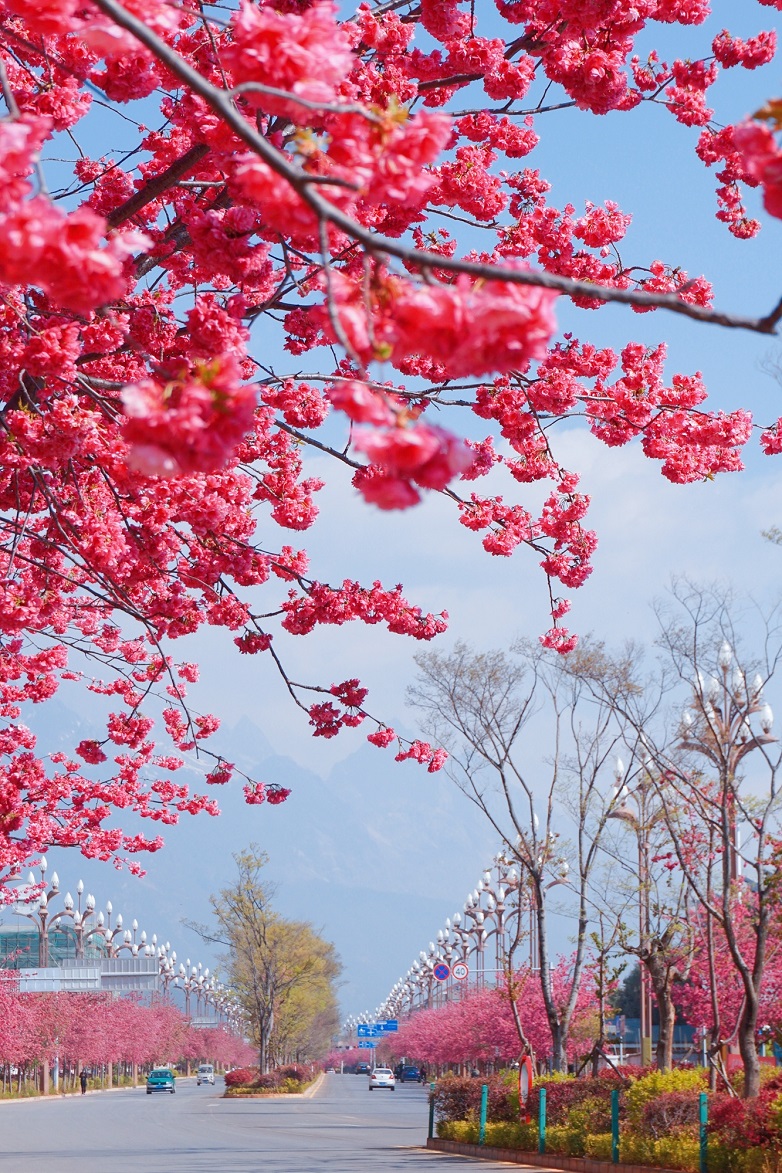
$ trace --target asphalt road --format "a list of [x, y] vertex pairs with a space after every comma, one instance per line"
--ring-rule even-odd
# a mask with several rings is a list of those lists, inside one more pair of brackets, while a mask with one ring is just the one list
[[373, 1173], [451, 1173], [472, 1168], [490, 1172], [509, 1169], [509, 1165], [429, 1152], [424, 1148], [429, 1118], [426, 1089], [416, 1084], [400, 1084], [395, 1091], [368, 1091], [366, 1076], [328, 1074], [312, 1098], [257, 1100], [222, 1099], [223, 1084], [196, 1086], [193, 1079], [178, 1079], [176, 1095], [160, 1093], [147, 1097], [143, 1088], [0, 1104], [0, 1173], [213, 1173]]

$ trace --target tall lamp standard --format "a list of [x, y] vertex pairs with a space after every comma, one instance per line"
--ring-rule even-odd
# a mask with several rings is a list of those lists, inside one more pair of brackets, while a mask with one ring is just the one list
[[495, 984], [499, 975], [505, 972], [509, 960], [508, 941], [508, 930], [514, 918], [518, 917], [519, 909], [517, 894], [519, 889], [517, 872], [509, 867], [501, 855], [495, 858], [495, 877], [490, 869], [486, 869], [477, 890], [485, 898], [486, 910], [486, 919], [495, 926], [487, 932], [487, 937], [494, 936]]
[[[92, 894], [87, 894], [84, 911], [82, 911], [82, 897], [84, 890], [83, 880], [79, 880], [77, 886], [77, 902], [75, 907], [70, 891], [66, 895], [64, 901], [64, 910], [58, 914], [52, 924], [53, 929], [63, 931], [69, 930], [73, 934], [75, 945], [76, 960], [84, 960], [85, 954], [85, 944], [88, 939], [93, 928], [90, 920], [95, 914], [96, 903], [95, 898]], [[63, 923], [70, 920], [71, 924]]]
[[[716, 660], [722, 680], [712, 676], [706, 683], [700, 673], [692, 686], [692, 711], [684, 710], [679, 733], [679, 744], [682, 749], [700, 754], [716, 768], [719, 782], [723, 843], [726, 849], [723, 873], [729, 885], [741, 879], [741, 856], [737, 823], [737, 770], [744, 757], [753, 750], [775, 742], [771, 733], [774, 713], [762, 697], [763, 681], [758, 674], [749, 686], [744, 674], [734, 662], [733, 648], [725, 640], [719, 650]], [[760, 734], [753, 730], [749, 720], [756, 715], [761, 728]]]
[[642, 1067], [649, 1066], [652, 1060], [652, 995], [641, 953], [648, 948], [650, 936], [650, 839], [652, 830], [664, 817], [664, 808], [656, 797], [656, 785], [649, 768], [650, 763], [645, 761], [643, 768], [629, 786], [625, 776], [625, 767], [621, 758], [616, 758], [613, 805], [608, 817], [619, 819], [628, 824], [635, 834], [638, 853], [639, 914], [640, 1045]]
[[29, 872], [28, 885], [32, 888], [43, 888], [38, 897], [32, 901], [18, 900], [14, 907], [16, 913], [34, 922], [38, 933], [39, 949], [39, 958], [38, 963], [41, 968], [49, 968], [49, 936], [51, 911], [49, 906], [52, 897], [59, 895], [59, 879], [56, 871], [52, 875], [48, 892], [45, 889], [48, 863], [45, 855], [39, 860], [40, 882], [36, 881], [33, 873]]

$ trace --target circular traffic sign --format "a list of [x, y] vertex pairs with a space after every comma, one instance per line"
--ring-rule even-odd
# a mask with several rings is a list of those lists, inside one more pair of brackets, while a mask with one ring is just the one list
[[436, 979], [440, 981], [445, 981], [450, 975], [450, 968], [445, 962], [441, 962], [436, 964], [433, 970], [433, 974]]
[[452, 974], [455, 979], [460, 980], [464, 980], [468, 977], [469, 971], [468, 965], [463, 962], [456, 962], [452, 968]]

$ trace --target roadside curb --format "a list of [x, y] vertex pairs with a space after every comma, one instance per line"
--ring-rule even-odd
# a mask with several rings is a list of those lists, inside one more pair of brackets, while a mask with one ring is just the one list
[[312, 1098], [325, 1081], [325, 1073], [322, 1071], [313, 1084], [302, 1094], [302, 1098]]
[[451, 1154], [528, 1166], [535, 1166], [548, 1173], [610, 1173], [674, 1173], [674, 1171], [662, 1168], [643, 1165], [614, 1163], [586, 1158], [572, 1157], [556, 1154], [543, 1154], [434, 1138], [428, 1138], [426, 1144], [427, 1149]]
[[143, 1090], [144, 1085], [140, 1082], [138, 1085], [116, 1086], [109, 1088], [96, 1088], [90, 1089], [82, 1095], [81, 1091], [51, 1093], [47, 1095], [37, 1095], [12, 1097], [0, 1097], [0, 1106], [7, 1104], [54, 1102], [66, 1099], [80, 1099], [89, 1096], [104, 1094], [121, 1091]]

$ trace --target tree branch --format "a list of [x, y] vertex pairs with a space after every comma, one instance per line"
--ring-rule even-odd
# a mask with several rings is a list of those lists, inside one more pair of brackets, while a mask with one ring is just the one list
[[661, 308], [696, 321], [769, 335], [776, 333], [776, 326], [782, 315], [782, 303], [764, 317], [746, 317], [689, 304], [675, 294], [658, 294], [603, 286], [553, 274], [465, 261], [409, 247], [392, 238], [371, 232], [314, 190], [309, 178], [250, 125], [234, 105], [228, 92], [212, 85], [148, 27], [114, 0], [95, 0], [96, 7], [139, 40], [176, 76], [206, 101], [244, 143], [289, 183], [320, 220], [333, 223], [372, 253], [390, 256], [426, 270], [434, 269], [465, 274], [474, 278], [547, 288], [571, 297], [582, 297], [646, 308]]

